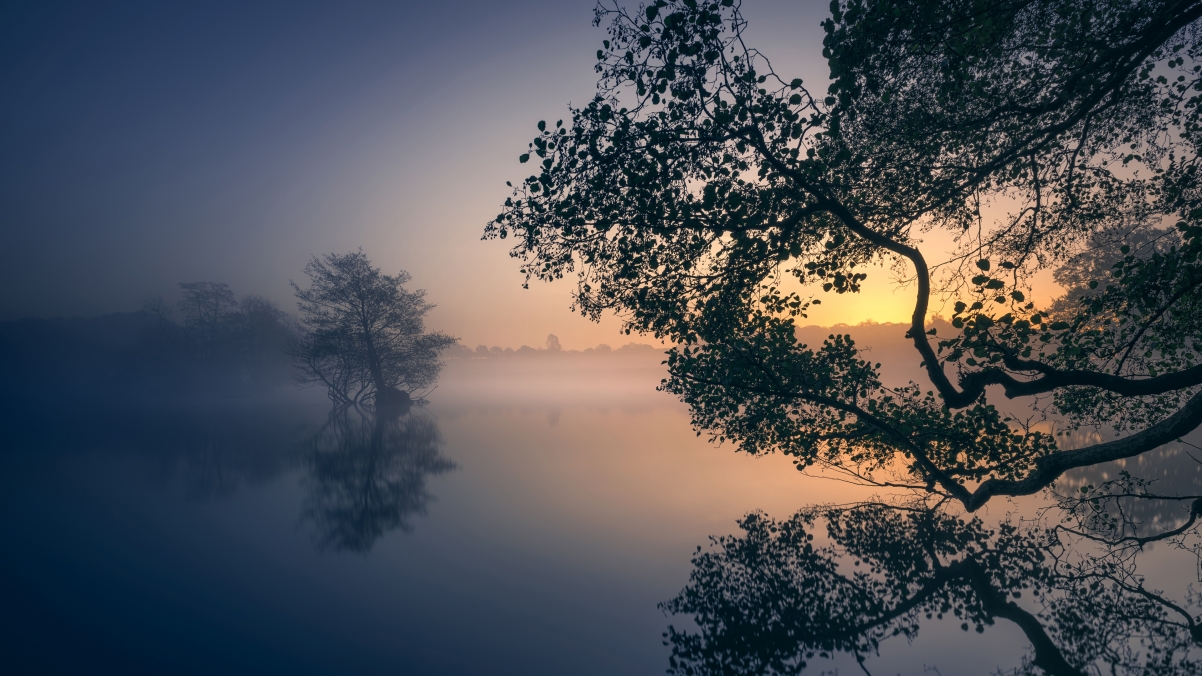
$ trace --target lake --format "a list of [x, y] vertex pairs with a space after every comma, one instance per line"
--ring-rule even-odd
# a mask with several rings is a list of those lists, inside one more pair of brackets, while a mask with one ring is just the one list
[[[666, 615], [657, 605], [676, 595], [689, 580], [691, 556], [713, 536], [735, 532], [737, 519], [756, 509], [781, 519], [810, 504], [866, 499], [873, 491], [797, 472], [784, 456], [750, 457], [696, 435], [683, 405], [654, 389], [663, 374], [655, 354], [622, 357], [452, 360], [427, 405], [387, 424], [354, 415], [332, 417], [323, 393], [311, 390], [183, 403], [161, 402], [6, 414], [0, 516], [4, 660], [20, 673], [558, 674], [663, 674], [668, 665], [667, 626], [692, 627], [690, 617]], [[1015, 625], [1000, 621], [982, 633], [965, 632], [951, 619], [926, 623], [913, 642], [894, 637], [864, 663], [875, 674], [986, 674], [1018, 666], [1028, 644]], [[1171, 583], [1197, 571], [1153, 550], [1152, 569]], [[811, 660], [807, 673], [861, 673], [853, 658]], [[1198, 486], [1197, 466], [1179, 454], [1166, 460], [1178, 482]], [[1017, 506], [998, 500], [983, 515], [995, 520]]]

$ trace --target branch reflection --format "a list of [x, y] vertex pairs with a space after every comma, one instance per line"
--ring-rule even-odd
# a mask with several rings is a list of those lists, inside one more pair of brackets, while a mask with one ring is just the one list
[[[1202, 625], [1195, 613], [1199, 599], [1192, 590], [1184, 600], [1174, 600], [1150, 586], [1136, 568], [1135, 548], [1096, 546], [1106, 533], [1082, 533], [1090, 524], [1075, 523], [1071, 529], [1056, 521], [1006, 522], [990, 529], [978, 518], [967, 520], [936, 505], [867, 503], [848, 507], [813, 507], [780, 522], [757, 511], [739, 522], [743, 534], [711, 538], [710, 549], [696, 551], [688, 586], [660, 607], [669, 613], [692, 616], [698, 631], [670, 627], [664, 638], [672, 651], [669, 674], [798, 674], [811, 659], [849, 653], [864, 667], [888, 638], [914, 639], [923, 623], [953, 618], [964, 631], [985, 632], [1000, 619], [1012, 622], [1024, 633], [1030, 648], [1013, 674], [1202, 674]], [[1198, 534], [1194, 530], [1164, 535], [1179, 545]]]

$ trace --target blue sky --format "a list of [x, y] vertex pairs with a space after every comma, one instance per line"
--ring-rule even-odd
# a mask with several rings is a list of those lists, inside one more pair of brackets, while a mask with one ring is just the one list
[[[624, 342], [612, 320], [596, 326], [570, 314], [568, 284], [520, 289], [521, 277], [502, 242], [479, 242], [480, 231], [508, 192], [504, 181], [522, 176], [517, 160], [540, 120], [567, 117], [566, 104], [588, 100], [596, 80], [591, 66], [604, 31], [592, 26], [592, 0], [504, 2], [378, 3], [233, 2], [7, 3], [0, 16], [0, 251], [0, 317], [87, 315], [135, 309], [147, 295], [173, 296], [177, 281], [225, 280], [239, 293], [263, 294], [291, 310], [289, 284], [311, 254], [361, 248], [385, 270], [406, 269], [437, 305], [430, 322], [474, 344], [537, 345], [552, 331], [569, 347]], [[744, 1], [751, 37], [782, 71], [820, 79], [827, 74], [820, 53], [825, 1]]]

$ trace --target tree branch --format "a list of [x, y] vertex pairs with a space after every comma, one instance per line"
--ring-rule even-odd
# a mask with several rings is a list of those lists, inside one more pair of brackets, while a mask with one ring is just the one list
[[989, 479], [982, 483], [964, 503], [967, 510], [972, 512], [981, 507], [994, 495], [1020, 496], [1033, 494], [1049, 486], [1068, 470], [1133, 457], [1160, 446], [1188, 433], [1202, 424], [1202, 393], [1197, 393], [1181, 409], [1162, 421], [1136, 434], [1117, 440], [1070, 451], [1062, 451], [1035, 459], [1037, 469], [1021, 480]]

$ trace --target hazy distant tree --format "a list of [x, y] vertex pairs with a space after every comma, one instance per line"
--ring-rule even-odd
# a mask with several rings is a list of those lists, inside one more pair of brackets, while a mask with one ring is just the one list
[[179, 283], [184, 298], [179, 303], [184, 319], [184, 332], [202, 357], [209, 358], [215, 356], [218, 342], [224, 338], [229, 327], [228, 318], [238, 305], [233, 292], [227, 284], [211, 282]]
[[562, 351], [562, 347], [558, 338], [555, 334], [549, 334], [546, 340], [546, 349], [553, 352], [557, 352]]
[[154, 317], [161, 323], [174, 323], [174, 309], [170, 303], [160, 296], [153, 296], [145, 299], [142, 306], [142, 310]]
[[1113, 270], [1125, 264], [1129, 255], [1132, 262], [1139, 260], [1141, 265], [1152, 263], [1157, 256], [1170, 255], [1183, 244], [1181, 234], [1177, 229], [1148, 227], [1144, 224], [1117, 223], [1092, 233], [1086, 246], [1075, 254], [1066, 258], [1061, 266], [1053, 271], [1054, 280], [1067, 291], [1050, 305], [1047, 312], [1053, 320], [1071, 321], [1077, 314], [1083, 298], [1095, 294], [1096, 282], [1110, 278]]
[[344, 255], [334, 254], [312, 258], [303, 270], [310, 281], [308, 289], [292, 283], [297, 299], [305, 334], [296, 352], [297, 361], [307, 380], [325, 385], [331, 398], [342, 404], [353, 404], [372, 399], [377, 405], [408, 401], [408, 395], [433, 383], [441, 368], [439, 353], [457, 340], [441, 332], [425, 332], [423, 317], [433, 306], [424, 301], [424, 290], [409, 292], [403, 286], [410, 278], [404, 270], [393, 276], [382, 274], [360, 251]]
[[156, 352], [162, 352], [175, 346], [179, 338], [180, 330], [174, 319], [174, 309], [172, 305], [160, 296], [148, 297], [143, 303], [142, 311], [152, 316], [155, 321], [154, 334], [151, 341], [154, 345]]
[[228, 284], [213, 282], [180, 283], [184, 298], [177, 304], [183, 316], [183, 326], [176, 322], [172, 306], [161, 298], [153, 297], [144, 301], [143, 310], [154, 318], [154, 329], [144, 336], [140, 350], [144, 359], [153, 362], [141, 364], [156, 379], [176, 385], [199, 378], [213, 384], [264, 384], [284, 382], [293, 376], [290, 355], [296, 335], [294, 321], [271, 301], [256, 295], [247, 295], [238, 302]]
[[242, 298], [235, 313], [230, 315], [232, 341], [242, 367], [251, 381], [263, 381], [283, 372], [294, 335], [291, 319], [271, 301], [256, 295], [247, 295]]
[[[598, 93], [565, 124], [538, 122], [539, 133], [519, 160], [534, 166], [486, 229], [485, 237], [511, 238], [526, 275], [547, 281], [578, 274], [575, 304], [589, 318], [616, 310], [630, 329], [671, 339], [667, 388], [688, 403], [696, 426], [751, 453], [781, 451], [796, 457], [800, 469], [823, 463], [861, 480], [943, 492], [975, 511], [996, 495], [1029, 495], [1044, 490], [1070, 469], [1138, 455], [1188, 433], [1202, 423], [1202, 155], [1202, 3], [1197, 0], [1022, 0], [1007, 3], [948, 0], [835, 0], [823, 43], [833, 82], [818, 94], [775, 70], [765, 55], [747, 44], [746, 21], [736, 0], [657, 0], [637, 7], [599, 4], [595, 20], [609, 29], [597, 59]], [[929, 382], [893, 389], [881, 383], [879, 368], [847, 336], [833, 336], [821, 346], [799, 344], [796, 323], [812, 305], [857, 293], [871, 264], [891, 265], [914, 296], [908, 333]], [[1091, 276], [1072, 312], [1054, 319], [1029, 299], [1035, 279], [1086, 251], [1101, 233], [1138, 230], [1173, 247], [1137, 256], [1138, 239], [1120, 243], [1114, 267], [1077, 266]], [[1077, 449], [1009, 418], [987, 399], [1020, 396], [1070, 425], [1097, 425], [1125, 436]], [[953, 308], [952, 335], [934, 336], [929, 307], [942, 296]], [[958, 244], [947, 258], [929, 245], [929, 231], [948, 231]]]

